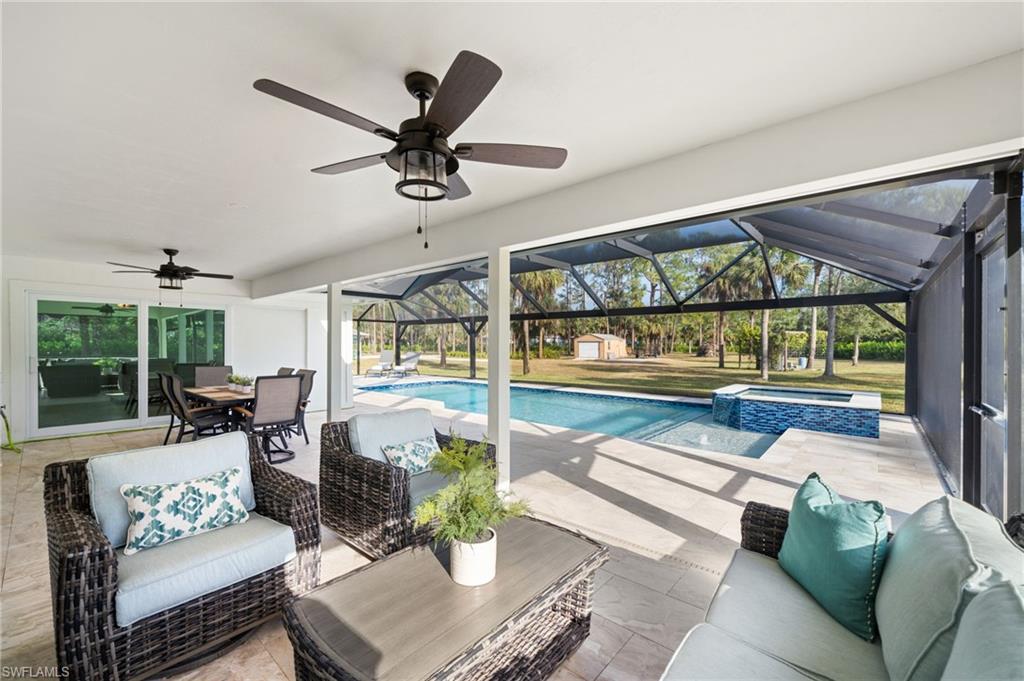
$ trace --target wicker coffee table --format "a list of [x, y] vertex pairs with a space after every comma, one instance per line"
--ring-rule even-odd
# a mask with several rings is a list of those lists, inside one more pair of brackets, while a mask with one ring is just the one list
[[332, 581], [293, 601], [285, 610], [285, 626], [294, 648], [296, 678], [408, 681], [415, 679], [543, 679], [550, 675], [589, 636], [592, 576], [607, 559], [606, 548], [579, 534], [533, 519], [515, 519], [502, 526], [498, 533], [497, 578], [487, 585], [472, 588], [455, 585], [447, 571], [447, 553], [424, 547], [405, 549]]

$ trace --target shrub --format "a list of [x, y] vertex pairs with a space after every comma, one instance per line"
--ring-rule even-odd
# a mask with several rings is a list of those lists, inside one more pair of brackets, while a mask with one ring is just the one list
[[[861, 341], [859, 351], [859, 359], [872, 360], [903, 361], [905, 357], [905, 341], [869, 341]], [[852, 359], [854, 343], [850, 341], [835, 343], [835, 359]]]

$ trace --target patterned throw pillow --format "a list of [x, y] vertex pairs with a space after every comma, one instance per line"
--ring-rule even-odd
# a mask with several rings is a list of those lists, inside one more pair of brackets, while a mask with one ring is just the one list
[[383, 454], [392, 465], [407, 469], [410, 475], [414, 475], [428, 469], [431, 460], [440, 450], [434, 435], [427, 437], [399, 444], [382, 446]]
[[196, 479], [170, 484], [124, 485], [119, 489], [127, 503], [130, 521], [124, 555], [131, 555], [139, 551], [230, 525], [243, 523], [250, 517], [240, 497], [239, 484], [241, 469], [236, 467]]

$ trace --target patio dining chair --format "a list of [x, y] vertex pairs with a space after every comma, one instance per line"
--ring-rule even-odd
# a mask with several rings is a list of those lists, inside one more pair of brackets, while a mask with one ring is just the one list
[[225, 366], [196, 366], [194, 370], [194, 385], [197, 387], [222, 386], [227, 383], [227, 377], [233, 372], [233, 367], [229, 365]]
[[288, 376], [292, 375], [295, 371], [295, 369], [290, 367], [280, 367], [277, 371], [277, 376]]
[[[297, 375], [290, 376], [261, 376], [256, 379], [255, 388], [255, 397], [251, 410], [244, 407], [234, 407], [235, 411], [243, 417], [243, 428], [248, 435], [260, 437], [267, 461], [273, 465], [294, 459], [295, 455], [294, 451], [287, 449], [286, 434], [300, 429], [302, 377]], [[277, 448], [274, 442], [275, 437], [280, 439], [281, 447]]]
[[[175, 426], [175, 419], [178, 419], [178, 432], [175, 442], [180, 443], [186, 434], [191, 434], [193, 440], [209, 435], [227, 432], [231, 427], [230, 415], [224, 408], [215, 406], [203, 407], [192, 407], [184, 394], [182, 380], [178, 375], [159, 372], [158, 377], [161, 393], [170, 407], [171, 419], [163, 444], [166, 445]], [[190, 425], [191, 431], [185, 431]]]
[[309, 436], [306, 428], [305, 417], [309, 402], [309, 398], [313, 387], [313, 381], [316, 371], [309, 369], [298, 369], [295, 374], [301, 377], [300, 402], [300, 416], [298, 432], [302, 434], [307, 445], [309, 444]]

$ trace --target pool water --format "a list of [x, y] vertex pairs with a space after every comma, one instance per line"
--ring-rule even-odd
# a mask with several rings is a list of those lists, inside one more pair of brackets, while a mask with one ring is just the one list
[[[682, 403], [663, 400], [598, 395], [576, 392], [513, 386], [511, 390], [511, 416], [515, 419], [640, 440], [687, 446], [757, 458], [774, 442], [777, 436], [760, 433], [744, 432], [713, 422], [710, 405]], [[459, 381], [424, 382], [366, 387], [362, 389], [444, 402], [447, 409], [483, 414], [487, 413], [487, 384]]]
[[738, 393], [739, 396], [750, 396], [755, 397], [759, 396], [786, 399], [797, 399], [836, 402], [850, 402], [852, 395], [851, 393], [834, 392], [820, 392], [808, 390], [788, 390], [761, 388], [751, 388]]

